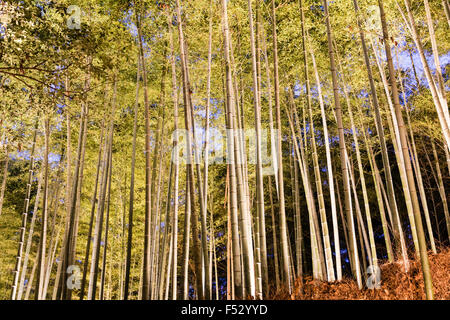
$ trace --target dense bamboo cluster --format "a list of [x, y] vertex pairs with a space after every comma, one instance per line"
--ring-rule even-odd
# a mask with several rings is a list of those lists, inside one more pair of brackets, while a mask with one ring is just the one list
[[352, 277], [360, 289], [371, 288], [380, 264], [398, 261], [408, 273], [410, 259], [420, 259], [426, 297], [433, 300], [433, 281], [428, 258], [450, 243], [450, 218], [447, 195], [450, 178], [450, 117], [447, 99], [450, 14], [448, 1], [344, 0], [338, 3], [325, 0], [274, 1], [248, 0], [149, 1], [137, 0], [96, 3], [76, 1], [83, 12], [80, 28], [72, 28], [64, 1], [55, 6], [27, 1], [0, 2], [2, 25], [0, 31], [0, 148], [0, 221], [2, 250], [0, 294], [4, 299], [69, 300], [143, 299], [147, 300], [267, 298], [277, 292], [291, 292], [307, 278], [333, 282]]

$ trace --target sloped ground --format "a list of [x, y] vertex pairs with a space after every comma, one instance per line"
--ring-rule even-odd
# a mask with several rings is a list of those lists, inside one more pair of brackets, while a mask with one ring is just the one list
[[[425, 299], [423, 276], [421, 270], [420, 261], [410, 261], [410, 271], [407, 273], [403, 272], [403, 266], [400, 262], [391, 263], [387, 263], [380, 266], [381, 270], [381, 288], [372, 290], [368, 289], [359, 290], [356, 282], [352, 279], [345, 279], [339, 283], [335, 282], [331, 283], [308, 279], [304, 281], [297, 280], [293, 294], [290, 296], [284, 293], [279, 293], [268, 299], [281, 300], [285, 299], [296, 300], [420, 300]], [[435, 300], [450, 300], [450, 249], [448, 248], [435, 255], [430, 253], [429, 258], [433, 281], [434, 293]]]

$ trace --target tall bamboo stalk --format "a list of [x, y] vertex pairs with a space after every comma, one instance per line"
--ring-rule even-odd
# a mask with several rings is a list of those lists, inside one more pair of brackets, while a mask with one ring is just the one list
[[238, 211], [238, 207], [236, 169], [235, 156], [234, 158], [235, 148], [234, 146], [235, 142], [234, 135], [232, 131], [234, 128], [234, 117], [235, 101], [232, 80], [232, 74], [230, 52], [230, 39], [228, 21], [227, 4], [226, 0], [222, 0], [222, 17], [224, 44], [223, 47], [224, 53], [226, 85], [226, 105], [227, 109], [226, 114], [227, 129], [229, 129], [227, 137], [227, 150], [230, 187], [231, 226], [232, 240], [233, 264], [233, 274], [234, 292], [236, 298], [244, 298], [244, 292], [242, 280], [242, 267], [240, 262], [241, 254], [241, 248], [239, 238]]
[[37, 259], [37, 274], [38, 274], [36, 287], [35, 292], [35, 300], [42, 300], [42, 289], [44, 284], [45, 274], [45, 268], [46, 260], [45, 253], [46, 249], [47, 233], [48, 202], [49, 167], [50, 133], [50, 121], [48, 113], [44, 120], [44, 134], [45, 140], [44, 163], [44, 183], [42, 212], [41, 227], [40, 238], [39, 253], [40, 251], [39, 259]]
[[427, 252], [426, 244], [421, 215], [417, 194], [407, 142], [407, 134], [402, 115], [398, 92], [392, 57], [390, 43], [383, 3], [382, 0], [379, 0], [380, 14], [383, 32], [383, 37], [388, 65], [393, 101], [394, 101], [395, 113], [397, 119], [400, 136], [402, 151], [405, 162], [405, 166], [408, 184], [409, 185], [413, 206], [414, 218], [416, 225], [418, 238], [419, 250], [425, 286], [425, 290], [427, 299], [433, 299], [433, 288], [431, 275]]
[[[22, 222], [20, 230], [18, 249], [15, 268], [13, 272], [14, 276], [13, 279], [13, 283], [11, 293], [11, 300], [16, 300], [17, 288], [21, 267], [22, 257], [22, 253], [25, 240], [25, 235], [27, 224], [28, 213], [30, 201], [30, 197], [34, 170], [35, 150], [37, 134], [38, 124], [38, 120], [36, 123], [33, 134], [33, 139], [31, 147], [29, 164], [27, 185], [22, 216]], [[7, 166], [7, 162], [5, 162], [5, 169]]]
[[354, 224], [351, 201], [350, 191], [349, 174], [346, 160], [346, 151], [345, 140], [342, 117], [342, 111], [340, 101], [337, 73], [335, 63], [334, 52], [332, 42], [332, 33], [327, 0], [323, 0], [326, 27], [327, 31], [328, 47], [330, 62], [330, 69], [332, 77], [333, 89], [335, 106], [335, 110], [339, 136], [339, 142], [341, 163], [341, 167], [344, 191], [344, 198], [345, 208], [351, 240], [350, 243], [350, 250], [356, 263], [355, 274], [358, 285], [361, 289], [362, 283], [358, 260], [359, 260], [358, 256]]
[[272, 16], [273, 54], [274, 76], [275, 107], [276, 113], [276, 119], [278, 132], [277, 133], [277, 154], [278, 176], [279, 198], [279, 202], [280, 210], [279, 214], [280, 224], [280, 234], [282, 257], [283, 265], [282, 263], [283, 276], [283, 280], [289, 292], [292, 290], [292, 285], [290, 281], [291, 278], [290, 273], [290, 265], [288, 247], [287, 226], [285, 208], [284, 185], [283, 163], [282, 154], [282, 135], [281, 112], [279, 92], [280, 90], [278, 70], [278, 55], [277, 24], [275, 0], [272, 0]]
[[[261, 266], [262, 276], [264, 280], [264, 289], [267, 290], [267, 257], [265, 221], [264, 202], [263, 169], [262, 171], [261, 133], [261, 102], [260, 87], [258, 83], [258, 78], [257, 53], [255, 44], [255, 40], [252, 5], [251, 0], [248, 0], [248, 12], [249, 20], [250, 36], [252, 59], [252, 69], [253, 91], [254, 95], [253, 98], [255, 114], [256, 146], [256, 156], [257, 160], [256, 167], [256, 195], [257, 217], [259, 233], [258, 238], [254, 241], [258, 241], [260, 254], [259, 255]], [[259, 1], [255, 4], [259, 7]], [[257, 37], [256, 43], [260, 43], [259, 42]]]

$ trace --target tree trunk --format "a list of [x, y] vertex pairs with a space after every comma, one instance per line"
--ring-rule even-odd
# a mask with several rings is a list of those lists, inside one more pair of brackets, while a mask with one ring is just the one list
[[142, 298], [145, 300], [150, 300], [150, 271], [151, 245], [150, 241], [151, 231], [151, 202], [152, 196], [150, 188], [151, 184], [151, 170], [150, 153], [151, 149], [150, 142], [150, 117], [147, 82], [147, 76], [143, 46], [142, 40], [141, 21], [141, 15], [137, 13], [138, 8], [135, 8], [136, 23], [137, 25], [139, 41], [139, 46], [143, 79], [144, 95], [145, 129], [145, 170], [146, 174], [145, 191], [145, 223], [144, 250], [142, 294]]
[[330, 62], [330, 69], [332, 77], [333, 88], [336, 116], [339, 135], [340, 156], [341, 160], [341, 167], [344, 189], [344, 201], [350, 235], [351, 238], [350, 243], [350, 250], [352, 253], [356, 263], [355, 270], [358, 287], [362, 288], [361, 276], [359, 266], [355, 230], [352, 209], [350, 191], [349, 174], [346, 160], [346, 151], [344, 131], [343, 125], [338, 83], [335, 63], [334, 52], [332, 42], [332, 33], [328, 8], [328, 0], [323, 0], [324, 8], [325, 20], [327, 31], [328, 47]]
[[[186, 44], [184, 38], [183, 27], [181, 13], [180, 0], [176, 0], [176, 10], [178, 22], [179, 40], [182, 67], [183, 83], [183, 90], [185, 114], [185, 127], [187, 134], [186, 148], [188, 156], [186, 167], [187, 172], [189, 172], [190, 179], [188, 179], [189, 183], [190, 208], [191, 210], [191, 226], [192, 230], [194, 255], [196, 279], [196, 287], [197, 299], [203, 299], [204, 295], [202, 283], [201, 284], [202, 276], [202, 253], [200, 249], [200, 241], [198, 235], [198, 229], [197, 227], [198, 217], [195, 204], [195, 185], [194, 181], [195, 177], [191, 152], [192, 142], [195, 144], [194, 149], [195, 159], [198, 161], [195, 138], [195, 131], [192, 138], [193, 128], [195, 125], [192, 121], [193, 117], [192, 110], [192, 103], [190, 98], [191, 90], [189, 80], [187, 53]], [[202, 192], [202, 187], [201, 183], [198, 183], [199, 190], [200, 206], [201, 212], [204, 204]], [[200, 181], [199, 170], [197, 165], [198, 182]]]
[[[268, 277], [267, 268], [267, 258], [266, 239], [265, 224], [264, 201], [263, 173], [262, 166], [261, 138], [261, 115], [260, 88], [258, 84], [258, 71], [257, 62], [260, 63], [257, 59], [257, 53], [255, 45], [255, 41], [258, 43], [258, 38], [255, 40], [252, 7], [251, 0], [248, 0], [248, 9], [250, 33], [250, 37], [252, 58], [252, 69], [253, 89], [254, 97], [253, 97], [255, 116], [256, 144], [256, 155], [257, 159], [256, 168], [256, 200], [259, 235], [259, 239], [255, 239], [255, 241], [259, 241], [259, 255], [261, 264], [262, 278], [264, 279], [263, 288], [266, 293], [268, 284], [267, 281]], [[259, 2], [257, 1], [256, 5], [258, 11]], [[262, 300], [262, 293], [260, 297]]]
[[241, 251], [239, 238], [238, 211], [237, 189], [236, 174], [236, 166], [234, 154], [235, 150], [234, 145], [235, 141], [233, 132], [234, 126], [234, 112], [235, 104], [232, 81], [230, 50], [230, 39], [228, 23], [227, 3], [226, 0], [222, 0], [223, 20], [224, 48], [226, 83], [226, 87], [227, 115], [226, 119], [228, 132], [227, 141], [228, 168], [230, 177], [229, 181], [230, 191], [230, 196], [232, 239], [233, 265], [233, 274], [234, 292], [236, 298], [245, 298], [242, 283], [242, 273], [240, 260], [241, 258]]
[[[178, 247], [178, 209], [179, 201], [178, 203], [179, 193], [179, 156], [173, 154], [171, 159], [174, 164], [174, 211], [172, 223], [172, 237], [173, 247], [172, 251], [173, 255], [172, 264], [173, 264], [172, 273], [172, 300], [176, 300], [178, 298], [177, 291], [177, 287]], [[170, 37], [170, 46], [171, 54], [170, 58], [171, 64], [172, 86], [172, 96], [174, 107], [174, 132], [175, 132], [173, 144], [175, 148], [178, 144], [178, 97], [176, 73], [175, 57], [173, 39], [173, 28], [170, 20], [169, 19]]]
[[276, 15], [275, 0], [272, 0], [272, 14], [273, 24], [272, 28], [273, 38], [274, 76], [275, 104], [277, 128], [278, 129], [277, 136], [277, 153], [279, 197], [280, 211], [279, 215], [280, 221], [280, 236], [282, 253], [283, 269], [283, 279], [287, 289], [290, 293], [292, 289], [292, 285], [290, 282], [290, 266], [288, 246], [287, 228], [285, 208], [284, 189], [284, 181], [282, 155], [282, 135], [281, 112], [279, 92], [280, 90], [279, 86], [278, 63], [277, 32], [277, 24]]
[[416, 224], [418, 239], [420, 256], [425, 286], [425, 290], [427, 299], [433, 299], [433, 286], [428, 258], [424, 232], [415, 183], [411, 165], [411, 161], [407, 144], [407, 134], [402, 115], [398, 92], [394, 68], [393, 64], [389, 37], [384, 10], [384, 6], [382, 0], [379, 0], [380, 13], [383, 31], [383, 37], [388, 64], [391, 87], [395, 110], [400, 136], [401, 148], [405, 162], [405, 166], [408, 184], [409, 186], [413, 205], [414, 219]]
[[[37, 121], [34, 129], [32, 146], [31, 146], [28, 176], [25, 198], [22, 216], [22, 222], [20, 230], [18, 249], [15, 268], [13, 272], [14, 276], [11, 294], [11, 300], [16, 300], [17, 290], [22, 261], [22, 255], [25, 238], [29, 206], [30, 202], [30, 198], [34, 168], [35, 150], [37, 133], [38, 125], [38, 121]], [[0, 203], [0, 215], [1, 213], [1, 209], [4, 189], [2, 184], [2, 193]], [[9, 158], [7, 154], [5, 164], [5, 169], [7, 169], [8, 161]], [[7, 170], [4, 175], [6, 181], [6, 176]]]
[[[39, 174], [38, 181], [37, 191], [35, 199], [34, 207], [32, 211], [32, 216], [28, 232], [28, 236], [24, 255], [24, 259], [21, 272], [20, 279], [18, 286], [18, 291], [17, 295], [16, 300], [21, 300], [22, 298], [27, 270], [29, 259], [29, 254], [31, 250], [35, 224], [40, 201], [40, 197], [41, 193], [43, 176], [43, 169], [41, 169]], [[32, 284], [28, 281], [29, 285]]]
[[45, 265], [46, 261], [45, 256], [47, 236], [47, 226], [48, 204], [48, 192], [49, 170], [49, 161], [50, 140], [50, 124], [49, 115], [46, 115], [46, 117], [44, 120], [45, 142], [44, 165], [44, 183], [43, 204], [41, 224], [40, 242], [39, 251], [40, 253], [39, 258], [36, 263], [37, 263], [37, 275], [38, 273], [35, 295], [35, 300], [42, 300], [42, 290], [44, 282], [45, 272]]

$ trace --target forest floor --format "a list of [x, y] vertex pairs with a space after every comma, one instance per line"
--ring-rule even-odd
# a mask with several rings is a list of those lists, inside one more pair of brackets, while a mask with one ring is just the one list
[[[419, 260], [412, 260], [410, 263], [410, 269], [408, 273], [403, 272], [403, 264], [399, 261], [392, 263], [387, 263], [380, 265], [381, 273], [381, 287], [378, 289], [359, 289], [355, 280], [351, 279], [345, 279], [340, 282], [335, 282], [331, 283], [309, 279], [303, 281], [297, 280], [294, 291], [290, 296], [284, 293], [278, 293], [268, 299], [281, 300], [390, 300], [425, 300], [424, 285], [420, 262]], [[442, 250], [437, 254], [429, 253], [429, 258], [432, 275], [434, 291], [434, 298], [437, 300], [450, 300], [450, 247]]]

